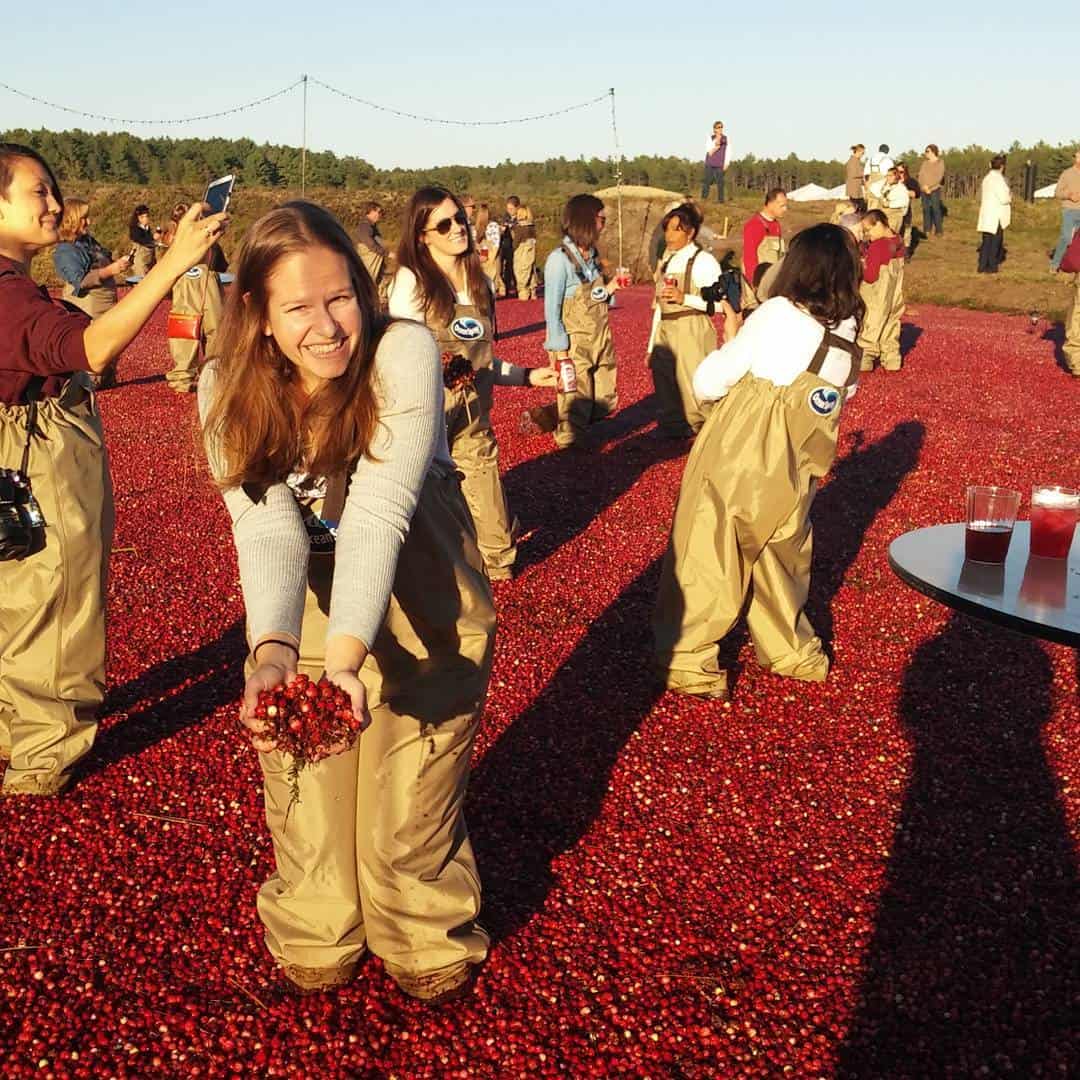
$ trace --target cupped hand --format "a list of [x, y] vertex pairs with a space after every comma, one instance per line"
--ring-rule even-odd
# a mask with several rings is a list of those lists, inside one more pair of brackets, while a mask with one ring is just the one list
[[204, 217], [203, 213], [208, 205], [201, 203], [194, 203], [180, 220], [165, 257], [170, 261], [178, 274], [183, 273], [203, 260], [210, 248], [224, 233], [229, 220], [227, 212]]
[[355, 671], [343, 670], [336, 672], [327, 672], [327, 677], [329, 681], [343, 690], [349, 695], [352, 705], [354, 716], [361, 722], [361, 731], [365, 730], [371, 724], [371, 716], [367, 706], [366, 688]]
[[253, 734], [252, 745], [261, 752], [268, 752], [276, 748], [276, 743], [271, 739], [262, 737], [268, 728], [263, 720], [256, 716], [255, 712], [260, 694], [292, 681], [296, 674], [296, 670], [280, 663], [263, 663], [258, 666], [246, 681], [240, 713], [240, 722]]

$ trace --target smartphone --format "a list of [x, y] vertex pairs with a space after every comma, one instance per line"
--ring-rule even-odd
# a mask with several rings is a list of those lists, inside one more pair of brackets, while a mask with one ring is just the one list
[[208, 216], [224, 212], [228, 206], [235, 181], [235, 176], [232, 174], [213, 180], [208, 185], [202, 202], [209, 204], [210, 208], [204, 215]]

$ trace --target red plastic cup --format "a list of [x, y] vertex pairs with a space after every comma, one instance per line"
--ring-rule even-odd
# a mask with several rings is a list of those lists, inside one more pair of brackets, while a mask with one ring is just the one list
[[1068, 557], [1072, 543], [1076, 524], [1080, 517], [1080, 491], [1063, 487], [1042, 485], [1033, 487], [1031, 504], [1030, 541], [1031, 554], [1043, 558], [1064, 559]]

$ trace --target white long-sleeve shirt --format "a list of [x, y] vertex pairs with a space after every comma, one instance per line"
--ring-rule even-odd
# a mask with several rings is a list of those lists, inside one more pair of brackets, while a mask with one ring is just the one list
[[910, 191], [902, 181], [883, 187], [882, 194], [885, 207], [889, 209], [906, 211], [910, 203]]
[[[694, 375], [693, 384], [695, 397], [701, 402], [720, 400], [747, 372], [781, 386], [789, 385], [808, 367], [821, 343], [823, 327], [815, 318], [783, 296], [765, 301], [743, 325], [734, 339], [705, 357]], [[839, 347], [830, 347], [822, 367], [821, 378], [837, 386], [844, 386], [850, 374], [853, 357]], [[854, 342], [857, 334], [855, 318], [848, 318], [832, 331], [839, 337]]]
[[[692, 256], [697, 253], [691, 273], [691, 284], [698, 289], [715, 284], [722, 274], [720, 264], [712, 254], [699, 248], [696, 243], [691, 242], [675, 253], [666, 262], [662, 257], [660, 265], [665, 268], [663, 274], [678, 277], [678, 289], [682, 287], [686, 267]], [[688, 293], [683, 298], [684, 306], [703, 312], [707, 311], [707, 303], [699, 296]], [[660, 310], [658, 306], [654, 310], [649, 342], [647, 351], [651, 351], [660, 320]]]

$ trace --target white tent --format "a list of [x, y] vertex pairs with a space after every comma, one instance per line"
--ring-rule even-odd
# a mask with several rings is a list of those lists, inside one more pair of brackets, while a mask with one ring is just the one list
[[1051, 184], [1034, 191], [1034, 198], [1051, 198], [1055, 196], [1056, 184]]
[[801, 202], [820, 201], [827, 200], [833, 197], [829, 190], [817, 184], [811, 183], [787, 193], [787, 197], [789, 201]]
[[846, 186], [845, 184], [841, 184], [827, 191], [827, 198], [839, 200], [847, 198]]

